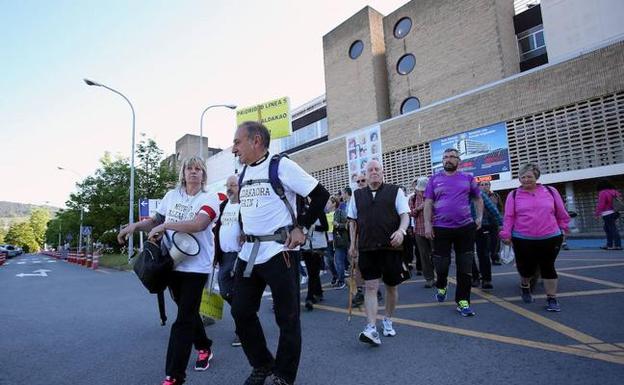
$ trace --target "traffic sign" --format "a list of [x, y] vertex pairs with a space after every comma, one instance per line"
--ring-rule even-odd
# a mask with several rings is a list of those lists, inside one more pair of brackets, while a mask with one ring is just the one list
[[150, 217], [149, 212], [149, 200], [146, 198], [140, 198], [139, 201], [139, 220], [142, 220], [147, 219]]
[[83, 236], [87, 236], [91, 235], [92, 231], [92, 226], [82, 226], [82, 234]]

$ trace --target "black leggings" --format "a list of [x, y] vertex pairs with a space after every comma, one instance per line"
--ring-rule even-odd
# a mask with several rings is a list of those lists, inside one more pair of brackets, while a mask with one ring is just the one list
[[558, 256], [563, 239], [562, 234], [551, 238], [536, 240], [531, 240], [512, 237], [512, 242], [516, 260], [516, 266], [519, 273], [523, 278], [529, 278], [534, 275], [539, 265], [541, 277], [544, 279], [557, 279], [558, 277], [554, 266], [557, 255]]
[[173, 298], [177, 305], [178, 309], [176, 321], [172, 324], [166, 360], [166, 375], [182, 380], [185, 380], [185, 372], [190, 356], [193, 344], [197, 350], [209, 349], [213, 343], [206, 335], [199, 312], [203, 290], [207, 280], [208, 274], [182, 272], [174, 271], [171, 276], [171, 280], [169, 285]]

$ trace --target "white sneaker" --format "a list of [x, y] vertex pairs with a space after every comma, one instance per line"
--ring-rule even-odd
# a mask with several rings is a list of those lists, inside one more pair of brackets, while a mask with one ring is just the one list
[[383, 322], [382, 320], [383, 328], [383, 335], [392, 337], [396, 335], [396, 332], [393, 328], [392, 321], [389, 319], [384, 317]]
[[370, 344], [374, 346], [378, 346], [382, 343], [379, 337], [379, 333], [377, 331], [376, 327], [372, 325], [367, 325], [365, 329], [359, 335], [359, 340], [362, 342]]

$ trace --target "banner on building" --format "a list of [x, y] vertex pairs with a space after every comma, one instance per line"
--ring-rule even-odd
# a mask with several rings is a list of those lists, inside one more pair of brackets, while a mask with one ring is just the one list
[[366, 175], [366, 165], [371, 160], [378, 160], [383, 166], [382, 159], [382, 145], [379, 125], [375, 125], [347, 135], [346, 140], [346, 151], [350, 185], [353, 189], [357, 188], [357, 176], [360, 174]]
[[271, 134], [271, 139], [275, 139], [289, 136], [292, 132], [291, 127], [291, 117], [289, 105], [290, 105], [288, 96], [273, 100], [256, 105], [242, 108], [236, 110], [237, 122], [237, 126], [246, 121], [253, 121], [260, 122], [268, 128]]
[[503, 122], [439, 139], [430, 142], [431, 154], [431, 161], [433, 173], [443, 170], [442, 157], [445, 149], [454, 148], [458, 150], [461, 158], [459, 170], [471, 174], [478, 180], [511, 180], [509, 153], [509, 148], [507, 136], [506, 124]]

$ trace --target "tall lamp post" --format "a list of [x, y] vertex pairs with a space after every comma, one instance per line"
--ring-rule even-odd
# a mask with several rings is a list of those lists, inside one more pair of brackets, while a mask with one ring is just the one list
[[[100, 83], [87, 79], [83, 79], [87, 85], [92, 86], [102, 87], [119, 95], [127, 102], [131, 109], [132, 115], [132, 120], [131, 155], [130, 178], [129, 201], [129, 224], [134, 223], [134, 180], [135, 170], [134, 166], [135, 150], [135, 111], [133, 106], [129, 99], [119, 91]], [[131, 235], [128, 240], [128, 257], [132, 257], [133, 247], [133, 238]]]
[[[79, 254], [82, 248], [82, 239], [83, 223], [84, 207], [85, 206], [81, 205], [80, 210], [80, 218], [79, 237], [78, 252]], [[80, 180], [84, 180], [80, 173], [77, 172], [77, 171], [59, 166], [56, 166], [58, 170], [71, 172], [78, 176]], [[59, 235], [59, 244], [60, 242], [60, 233]]]
[[199, 150], [199, 155], [203, 160], [203, 118], [206, 112], [210, 109], [216, 107], [224, 107], [233, 110], [237, 108], [237, 106], [232, 104], [219, 104], [215, 105], [211, 105], [205, 108], [202, 113], [200, 119], [200, 129]]

